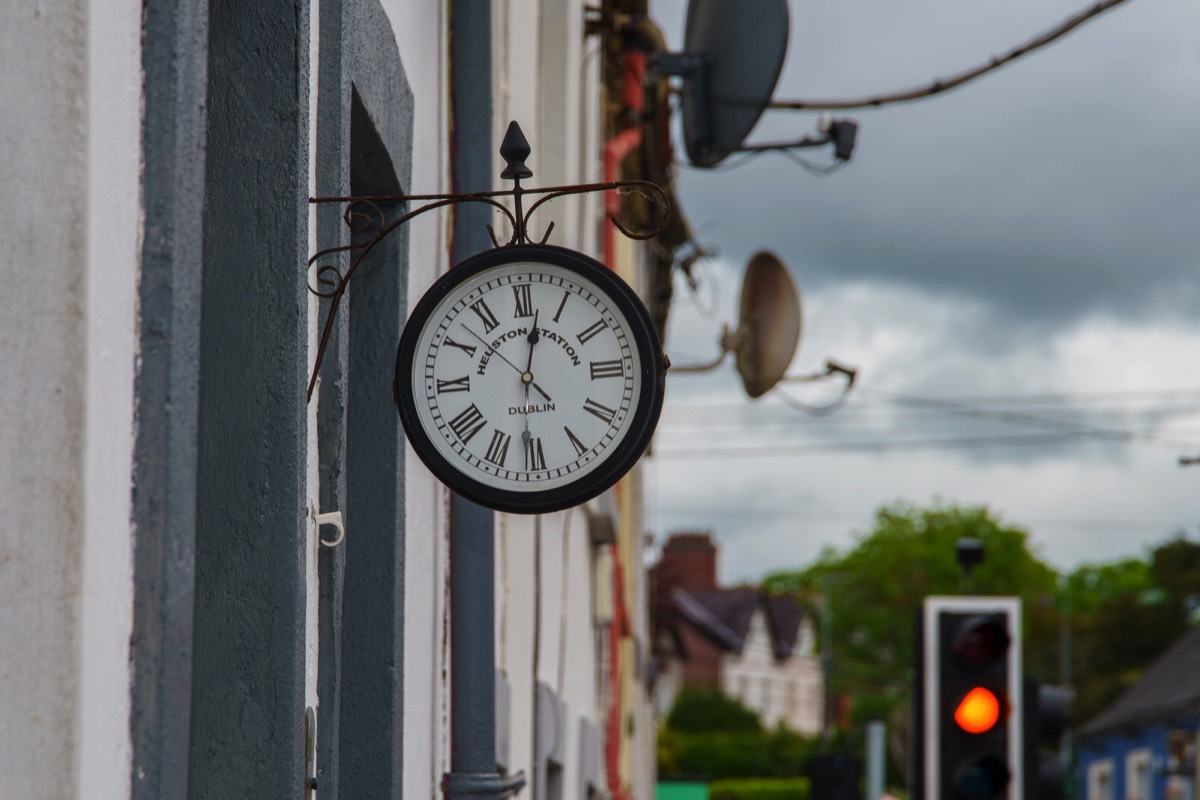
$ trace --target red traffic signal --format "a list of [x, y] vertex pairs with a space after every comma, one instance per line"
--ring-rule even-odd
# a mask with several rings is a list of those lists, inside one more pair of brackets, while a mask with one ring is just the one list
[[953, 716], [955, 723], [965, 732], [975, 734], [985, 733], [995, 727], [1001, 716], [1001, 704], [995, 693], [985, 687], [977, 686], [970, 689], [955, 709]]

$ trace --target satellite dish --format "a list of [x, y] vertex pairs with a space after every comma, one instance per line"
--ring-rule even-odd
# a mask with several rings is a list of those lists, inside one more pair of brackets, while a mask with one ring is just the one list
[[738, 329], [735, 335], [734, 350], [736, 367], [749, 398], [758, 398], [770, 391], [783, 377], [798, 348], [802, 317], [798, 291], [787, 267], [772, 253], [760, 251], [751, 258], [747, 265], [741, 291]]
[[685, 31], [684, 54], [659, 54], [658, 65], [661, 72], [683, 77], [681, 106], [685, 149], [689, 159], [696, 166], [711, 168], [739, 149], [769, 103], [781, 72], [788, 45], [789, 17], [787, 0], [690, 0]]
[[654, 56], [654, 70], [661, 75], [683, 78], [679, 91], [684, 143], [689, 162], [699, 168], [713, 168], [734, 152], [757, 153], [834, 145], [835, 166], [851, 159], [859, 125], [852, 120], [840, 119], [826, 123], [818, 136], [806, 135], [795, 141], [748, 144], [744, 142], [766, 109], [788, 107], [771, 99], [787, 53], [789, 30], [788, 0], [691, 0], [688, 7], [683, 53], [658, 52]]
[[732, 351], [735, 355], [736, 367], [748, 397], [756, 399], [770, 392], [784, 382], [816, 382], [839, 376], [845, 378], [845, 386], [837, 398], [822, 405], [813, 405], [790, 396], [780, 388], [775, 394], [789, 406], [814, 414], [830, 413], [844, 403], [856, 380], [858, 370], [827, 359], [824, 371], [790, 376], [785, 374], [798, 349], [802, 318], [799, 293], [787, 267], [773, 253], [758, 251], [747, 263], [741, 289], [738, 327], [733, 331], [723, 324], [719, 340], [720, 354], [711, 362], [687, 365], [671, 364], [670, 374], [707, 372], [718, 367]]

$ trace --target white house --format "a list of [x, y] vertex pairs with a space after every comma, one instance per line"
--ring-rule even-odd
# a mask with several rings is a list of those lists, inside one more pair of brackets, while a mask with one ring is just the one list
[[665, 714], [683, 688], [718, 689], [756, 712], [765, 728], [773, 728], [781, 724], [800, 734], [811, 736], [821, 732], [824, 718], [824, 681], [819, 659], [815, 652], [815, 628], [812, 620], [792, 595], [772, 595], [754, 587], [718, 587], [716, 583], [716, 547], [707, 533], [677, 533], [669, 538], [651, 575], [655, 586], [654, 613], [654, 653], [657, 670], [655, 701], [660, 714]]

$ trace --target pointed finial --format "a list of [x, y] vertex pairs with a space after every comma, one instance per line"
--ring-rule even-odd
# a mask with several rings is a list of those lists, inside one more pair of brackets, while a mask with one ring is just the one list
[[516, 120], [510, 122], [499, 151], [502, 158], [508, 163], [501, 175], [502, 179], [516, 180], [531, 177], [533, 173], [525, 164], [525, 159], [531, 154], [531, 148]]

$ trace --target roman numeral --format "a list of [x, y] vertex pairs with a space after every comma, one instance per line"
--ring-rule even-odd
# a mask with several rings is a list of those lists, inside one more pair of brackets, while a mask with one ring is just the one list
[[584, 445], [568, 427], [564, 426], [564, 430], [567, 436], [575, 450], [578, 456], [583, 455], [587, 449]]
[[469, 391], [469, 375], [458, 378], [446, 380], [437, 379], [436, 384], [436, 390], [438, 394], [465, 391]]
[[570, 293], [568, 291], [564, 291], [563, 297], [553, 318], [554, 322], [558, 323]]
[[471, 310], [475, 312], [483, 323], [485, 329], [485, 333], [489, 333], [499, 325], [498, 321], [490, 309], [482, 299], [481, 299], [470, 305]]
[[515, 306], [514, 317], [516, 318], [533, 316], [533, 311], [531, 289], [530, 284], [520, 284], [512, 286], [515, 298]]
[[594, 361], [590, 362], [590, 372], [592, 380], [603, 378], [622, 377], [624, 374], [623, 361], [619, 360]]
[[608, 327], [607, 322], [602, 319], [577, 334], [577, 339], [581, 344], [585, 343]]
[[499, 430], [495, 430], [484, 459], [497, 466], [503, 466], [507, 456], [511, 436], [505, 434]]
[[473, 358], [477, 347], [472, 345], [464, 344], [457, 342], [447, 336], [444, 340], [444, 344], [453, 347], [457, 348], [467, 353], [469, 357]]
[[532, 437], [525, 441], [525, 467], [526, 471], [544, 470], [546, 468], [541, 439]]
[[473, 403], [450, 421], [449, 425], [463, 443], [465, 444], [486, 425], [486, 421], [477, 407]]
[[612, 423], [616, 414], [616, 410], [598, 403], [590, 398], [587, 398], [583, 406], [584, 410], [592, 414], [606, 423]]

